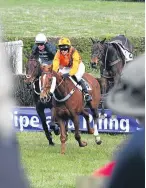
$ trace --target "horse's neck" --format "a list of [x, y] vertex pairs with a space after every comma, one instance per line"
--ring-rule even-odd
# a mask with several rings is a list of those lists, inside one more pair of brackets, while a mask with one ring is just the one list
[[60, 77], [56, 72], [53, 71], [53, 76], [57, 77], [56, 78], [56, 85], [55, 94], [60, 98], [62, 98], [66, 96], [71, 90], [74, 86], [72, 82], [69, 78], [65, 80], [64, 81], [62, 77], [61, 79], [61, 75]]
[[106, 62], [110, 62], [109, 63], [114, 61], [116, 58], [117, 60], [117, 58], [119, 55], [117, 49], [114, 47], [115, 46], [109, 43], [107, 43], [105, 52], [105, 56], [107, 56], [106, 61]]
[[108, 43], [104, 43], [104, 47], [103, 51], [104, 49], [102, 57], [102, 61], [105, 65], [106, 62], [107, 64], [108, 58], [107, 59], [109, 47], [108, 45], [110, 45]]
[[64, 97], [65, 93], [64, 80], [61, 79], [64, 79], [60, 77], [62, 76], [60, 76], [54, 71], [52, 71], [52, 74], [55, 78], [56, 76], [56, 87], [55, 91], [56, 97], [60, 98]]

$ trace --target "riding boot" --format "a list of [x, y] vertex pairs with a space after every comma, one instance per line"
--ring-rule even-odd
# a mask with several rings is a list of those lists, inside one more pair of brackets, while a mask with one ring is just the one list
[[86, 102], [92, 101], [92, 96], [89, 94], [84, 81], [81, 79], [78, 83], [82, 88], [82, 90], [84, 94]]

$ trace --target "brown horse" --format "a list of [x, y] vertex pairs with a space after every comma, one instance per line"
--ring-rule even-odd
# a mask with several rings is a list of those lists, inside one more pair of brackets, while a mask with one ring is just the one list
[[44, 72], [41, 77], [41, 84], [42, 88], [41, 90], [40, 99], [43, 100], [52, 97], [48, 94], [50, 93], [50, 88], [52, 84], [52, 77], [56, 78], [55, 90], [53, 94], [54, 102], [55, 102], [56, 118], [60, 127], [60, 131], [61, 137], [60, 135], [61, 145], [61, 153], [64, 154], [65, 152], [65, 143], [67, 138], [64, 123], [66, 120], [70, 119], [73, 121], [75, 129], [75, 139], [77, 140], [80, 147], [84, 147], [88, 144], [87, 143], [83, 141], [81, 141], [81, 137], [79, 133], [79, 115], [84, 115], [82, 116], [86, 119], [87, 125], [88, 133], [92, 135], [94, 131], [95, 140], [97, 144], [101, 144], [101, 142], [97, 127], [98, 121], [98, 106], [100, 102], [100, 96], [101, 98], [100, 90], [100, 86], [98, 82], [94, 77], [87, 73], [85, 73], [83, 77], [88, 83], [91, 89], [90, 93], [92, 97], [92, 100], [88, 105], [90, 108], [93, 115], [94, 123], [94, 130], [90, 127], [89, 120], [89, 113], [83, 108], [85, 107], [84, 98], [82, 93], [79, 88], [78, 90], [77, 84], [72, 82], [71, 78], [67, 78], [65, 79], [54, 71], [48, 73]]
[[111, 39], [112, 40], [108, 42], [104, 41], [107, 39], [105, 39], [101, 41], [96, 41], [92, 39], [91, 39], [93, 43], [91, 50], [91, 61], [90, 61], [92, 68], [96, 69], [98, 64], [100, 67], [100, 71], [101, 77], [100, 81], [101, 81], [102, 104], [102, 107], [101, 114], [104, 115], [104, 101], [103, 97], [106, 96], [106, 95], [113, 85], [117, 83], [121, 75], [122, 70], [125, 64], [130, 61], [133, 60], [133, 46], [129, 40], [128, 38], [127, 38], [123, 35], [119, 35], [115, 37]]

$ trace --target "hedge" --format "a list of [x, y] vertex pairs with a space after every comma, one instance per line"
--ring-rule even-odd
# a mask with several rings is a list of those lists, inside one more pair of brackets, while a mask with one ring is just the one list
[[13, 96], [15, 100], [15, 104], [18, 106], [34, 106], [33, 93], [32, 87], [31, 85], [27, 85], [24, 81], [25, 75], [13, 75], [13, 82], [15, 83], [13, 89]]
[[[23, 81], [23, 76], [19, 75], [20, 76], [14, 76], [15, 80], [14, 96], [17, 102], [17, 105], [24, 106], [31, 106], [33, 105], [32, 90], [32, 89], [27, 86]], [[90, 38], [86, 38], [82, 37], [83, 38], [70, 38], [72, 45], [79, 51], [86, 66], [86, 71], [92, 73], [95, 77], [95, 73], [97, 77], [99, 76], [98, 74], [100, 73], [96, 72], [92, 72], [92, 70], [89, 65], [91, 53], [91, 48], [92, 42]], [[4, 40], [7, 41], [9, 41], [22, 40], [24, 44], [23, 51], [24, 52], [23, 56], [24, 64], [24, 66], [27, 60], [26, 56], [24, 54], [30, 54], [31, 52], [32, 47], [34, 43], [34, 38], [18, 38], [6, 37], [8, 38]], [[130, 40], [134, 47], [134, 56], [137, 56], [141, 54], [145, 51], [145, 37], [136, 37], [138, 38], [132, 37], [128, 37], [129, 41]], [[48, 40], [53, 43], [57, 46], [57, 43], [59, 38], [49, 38], [48, 36]], [[108, 36], [103, 36], [97, 39], [101, 40], [105, 38], [109, 41], [114, 36], [110, 36], [106, 35]]]
[[[70, 38], [72, 45], [77, 48], [77, 49], [80, 53], [84, 62], [89, 63], [90, 61], [91, 48], [92, 42], [90, 38], [86, 38], [82, 37], [83, 38]], [[138, 38], [132, 37], [128, 37], [128, 38], [134, 46], [134, 55], [136, 56], [144, 52], [145, 48], [145, 37], [136, 37]], [[24, 44], [24, 53], [31, 53], [31, 49], [34, 43], [34, 38], [14, 38], [6, 37], [8, 38], [4, 40], [10, 41], [21, 40], [22, 40]], [[48, 38], [49, 41], [53, 43], [57, 46], [57, 41], [58, 43], [59, 38]], [[97, 39], [101, 40], [105, 38], [106, 38], [108, 42], [114, 36], [110, 36], [106, 35], [99, 38]], [[27, 60], [24, 55], [24, 64]]]

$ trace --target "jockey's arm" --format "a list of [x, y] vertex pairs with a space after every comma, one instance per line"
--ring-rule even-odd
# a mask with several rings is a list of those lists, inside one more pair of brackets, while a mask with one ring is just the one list
[[78, 52], [79, 51], [75, 51], [73, 54], [72, 59], [73, 57], [73, 64], [71, 69], [69, 73], [70, 76], [72, 76], [76, 74], [78, 70], [80, 61], [82, 60], [80, 60], [80, 56]]
[[32, 55], [36, 56], [37, 52], [37, 45], [35, 44], [32, 48]]
[[59, 51], [58, 51], [55, 56], [53, 62], [53, 71], [58, 72], [59, 66], [59, 60], [60, 62], [59, 57]]
[[46, 48], [49, 54], [50, 58], [52, 57], [52, 59], [53, 59], [56, 53], [56, 46], [50, 43], [47, 43], [46, 46]]

